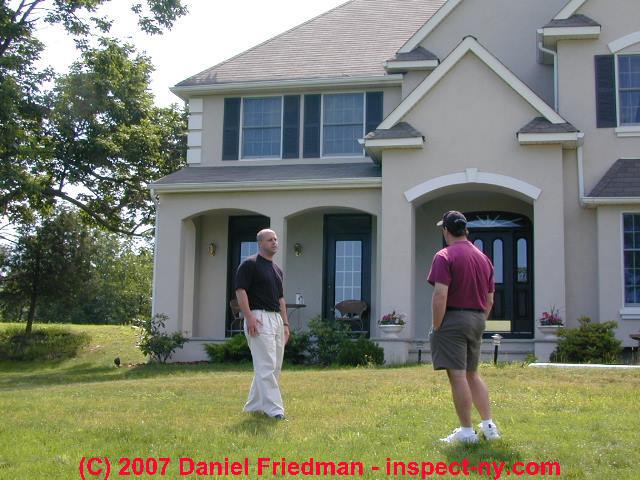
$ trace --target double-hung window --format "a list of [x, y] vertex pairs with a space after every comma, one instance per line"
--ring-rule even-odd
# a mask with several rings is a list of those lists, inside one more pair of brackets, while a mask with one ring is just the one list
[[357, 141], [364, 137], [365, 93], [343, 93], [339, 94], [323, 94], [323, 127], [322, 156], [363, 156], [363, 148]]
[[640, 125], [640, 53], [633, 55], [618, 55], [617, 61], [618, 67], [618, 90], [619, 112], [619, 123], [621, 126], [628, 125]]
[[640, 214], [636, 213], [623, 213], [623, 237], [624, 273], [624, 301], [625, 305], [640, 305]]
[[242, 140], [241, 151], [242, 158], [281, 158], [282, 132], [282, 109], [283, 97], [278, 96], [273, 97], [251, 98], [244, 98], [242, 105]]

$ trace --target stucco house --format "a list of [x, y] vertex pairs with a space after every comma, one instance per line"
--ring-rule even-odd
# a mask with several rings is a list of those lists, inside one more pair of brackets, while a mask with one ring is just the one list
[[[353, 0], [178, 84], [171, 90], [189, 104], [188, 166], [149, 185], [157, 205], [153, 309], [170, 317], [169, 330], [183, 330], [191, 339], [173, 360], [204, 359], [202, 344], [223, 341], [233, 333], [230, 303], [233, 273], [242, 258], [255, 252], [255, 232], [268, 225], [279, 234], [281, 249], [276, 259], [286, 273], [285, 300], [294, 304], [298, 293], [306, 306], [290, 312], [294, 329], [303, 328], [312, 317], [333, 315], [333, 306], [343, 299], [362, 299], [370, 306], [363, 331], [384, 347], [387, 362], [399, 363], [428, 357], [431, 287], [424, 281], [433, 255], [443, 244], [436, 223], [444, 211], [455, 209], [467, 213], [472, 240], [493, 259], [497, 284], [496, 303], [486, 336], [502, 334], [501, 358], [518, 359], [531, 352], [544, 361], [554, 346], [535, 327], [540, 314], [555, 305], [570, 327], [584, 314], [596, 321], [618, 320], [617, 336], [628, 346], [634, 345], [628, 334], [640, 330], [640, 2], [633, 0]], [[382, 338], [377, 319], [393, 310], [405, 313], [409, 322], [397, 339]]]

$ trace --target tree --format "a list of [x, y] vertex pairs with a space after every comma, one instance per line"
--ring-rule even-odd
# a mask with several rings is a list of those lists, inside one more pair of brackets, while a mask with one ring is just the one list
[[[151, 204], [145, 184], [178, 168], [184, 162], [186, 121], [184, 113], [176, 107], [156, 108], [148, 88], [152, 67], [148, 58], [136, 54], [132, 47], [104, 37], [94, 41], [109, 31], [112, 20], [96, 15], [96, 9], [111, 0], [18, 0], [0, 3], [0, 212], [14, 222], [33, 223], [36, 214], [51, 214], [57, 202], [72, 204], [83, 211], [86, 219], [114, 231], [132, 235], [144, 233], [151, 215]], [[61, 25], [75, 39], [82, 56], [67, 75], [56, 79], [49, 69], [37, 70], [35, 63], [44, 48], [36, 36], [38, 21]], [[160, 33], [187, 11], [180, 0], [147, 0], [144, 5], [135, 1], [130, 9], [138, 16], [140, 27], [150, 34]], [[55, 89], [49, 90], [44, 86], [55, 79]]]

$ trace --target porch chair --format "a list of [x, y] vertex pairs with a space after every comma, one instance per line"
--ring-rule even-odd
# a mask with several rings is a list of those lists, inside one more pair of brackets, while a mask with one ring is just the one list
[[353, 327], [354, 326], [359, 327], [359, 329], [353, 331], [365, 332], [364, 323], [364, 314], [368, 309], [368, 305], [365, 301], [359, 300], [344, 300], [335, 305], [334, 309], [335, 313], [335, 319], [338, 321], [342, 321], [348, 323]]
[[243, 315], [236, 298], [232, 298], [229, 303], [230, 308], [233, 316], [233, 319], [229, 327], [230, 333], [244, 332], [243, 325]]

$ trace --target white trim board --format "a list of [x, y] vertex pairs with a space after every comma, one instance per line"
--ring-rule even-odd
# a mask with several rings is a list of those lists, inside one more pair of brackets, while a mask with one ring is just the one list
[[423, 70], [432, 70], [436, 68], [439, 64], [439, 60], [426, 60], [404, 61], [392, 60], [390, 61], [386, 61], [383, 65], [386, 70], [391, 72], [400, 71]]
[[576, 11], [588, 0], [571, 0], [558, 12], [554, 18], [554, 20], [566, 20], [577, 12]]
[[364, 143], [365, 148], [377, 148], [416, 148], [421, 147], [424, 143], [424, 137], [408, 137], [410, 138], [388, 139], [365, 139], [363, 143]]
[[308, 180], [294, 180], [260, 181], [230, 182], [175, 184], [167, 184], [151, 185], [148, 187], [159, 193], [204, 192], [261, 191], [304, 190], [333, 189], [376, 188], [381, 188], [382, 184], [382, 179], [377, 177], [375, 178], [356, 178], [334, 179]]
[[408, 53], [415, 49], [456, 7], [460, 4], [462, 0], [447, 0], [433, 16], [418, 30], [409, 39], [400, 49], [397, 53]]
[[400, 121], [468, 52], [472, 52], [514, 90], [524, 98], [532, 107], [553, 124], [567, 123], [566, 121], [538, 96], [474, 38], [469, 36], [464, 39], [442, 62], [439, 66], [416, 87], [385, 119], [377, 128], [382, 129], [390, 129]]
[[640, 43], [640, 31], [636, 31], [613, 41], [608, 44], [608, 48], [612, 53], [616, 53], [630, 46], [635, 44]]
[[584, 26], [580, 27], [545, 27], [541, 30], [544, 37], [552, 40], [565, 39], [587, 39], [598, 38], [601, 32], [601, 26]]
[[450, 186], [466, 184], [481, 184], [498, 186], [518, 193], [525, 196], [531, 200], [536, 201], [539, 197], [542, 191], [541, 189], [521, 180], [504, 175], [487, 172], [481, 172], [476, 168], [469, 168], [462, 172], [437, 177], [421, 183], [405, 191], [404, 195], [407, 201], [411, 202], [431, 192]]

